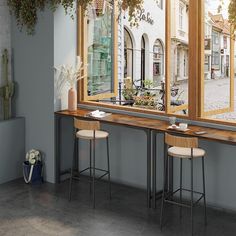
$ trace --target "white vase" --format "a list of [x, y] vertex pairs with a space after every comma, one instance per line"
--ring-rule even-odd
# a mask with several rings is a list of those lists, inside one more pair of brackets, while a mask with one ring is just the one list
[[71, 111], [76, 111], [77, 109], [77, 92], [75, 88], [70, 88], [68, 92], [68, 110]]

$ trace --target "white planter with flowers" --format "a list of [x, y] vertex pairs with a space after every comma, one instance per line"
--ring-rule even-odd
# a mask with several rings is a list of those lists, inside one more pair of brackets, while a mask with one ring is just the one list
[[24, 179], [27, 184], [30, 183], [35, 184], [42, 183], [43, 181], [43, 175], [42, 177], [43, 171], [42, 156], [40, 151], [33, 149], [26, 153], [26, 159], [23, 164], [23, 173]]

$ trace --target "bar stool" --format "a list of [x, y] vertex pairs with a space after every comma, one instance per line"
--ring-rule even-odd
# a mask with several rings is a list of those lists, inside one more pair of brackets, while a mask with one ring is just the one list
[[[74, 170], [74, 166], [76, 166], [76, 171], [79, 175], [85, 171], [89, 171], [90, 181], [90, 194], [91, 192], [91, 188], [92, 186], [93, 202], [93, 208], [95, 208], [95, 181], [97, 180], [101, 180], [103, 177], [108, 176], [108, 178], [109, 198], [111, 199], [111, 192], [110, 171], [109, 148], [109, 133], [104, 131], [100, 131], [100, 122], [98, 121], [90, 121], [74, 119], [74, 126], [75, 130], [74, 141], [74, 150], [72, 163], [71, 170], [70, 180], [69, 197], [69, 202], [71, 199], [72, 185], [73, 179], [78, 179], [78, 177], [74, 176], [75, 171]], [[108, 169], [106, 170], [96, 168], [95, 163], [95, 148], [96, 140], [102, 140], [100, 139], [105, 139], [106, 141], [107, 153], [107, 165]], [[88, 140], [90, 144], [90, 162], [89, 167], [83, 170], [79, 171], [78, 163], [79, 163], [78, 147], [79, 143], [79, 139]], [[103, 172], [104, 174], [96, 178], [95, 173], [96, 175], [96, 171]]]
[[[198, 139], [196, 138], [184, 137], [174, 136], [167, 133], [165, 135], [165, 144], [167, 148], [167, 158], [165, 154], [164, 167], [164, 178], [162, 198], [160, 224], [162, 230], [163, 215], [164, 211], [164, 203], [169, 203], [174, 204], [180, 206], [180, 218], [182, 215], [182, 206], [185, 207], [191, 208], [191, 224], [192, 236], [193, 234], [193, 208], [202, 198], [204, 202], [205, 224], [207, 223], [206, 212], [206, 208], [205, 185], [205, 179], [204, 162], [205, 150], [198, 148]], [[165, 186], [167, 182], [167, 164], [169, 158], [180, 158], [180, 188], [173, 192], [165, 192]], [[203, 188], [203, 193], [194, 191], [193, 188], [193, 160], [198, 158], [202, 158], [202, 166]], [[182, 164], [183, 160], [190, 160], [191, 166], [191, 188], [190, 190], [182, 188]], [[182, 203], [182, 191], [186, 191], [191, 193], [191, 205]], [[173, 197], [178, 191], [180, 194], [180, 202], [174, 201]], [[201, 197], [194, 203], [193, 194], [197, 194]]]

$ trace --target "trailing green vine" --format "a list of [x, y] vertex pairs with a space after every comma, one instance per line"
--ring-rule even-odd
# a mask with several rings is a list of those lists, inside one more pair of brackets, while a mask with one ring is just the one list
[[229, 20], [232, 25], [233, 25], [235, 31], [236, 29], [236, 0], [231, 0], [229, 6], [228, 13], [229, 11]]
[[[92, 0], [33, 0], [7, 0], [11, 13], [15, 15], [18, 26], [21, 28], [25, 27], [28, 34], [33, 34], [35, 30], [35, 26], [38, 20], [38, 12], [43, 10], [47, 7], [54, 11], [58, 8], [61, 4], [65, 10], [66, 14], [69, 14], [73, 19], [75, 12], [75, 5], [76, 1], [77, 1], [77, 4], [81, 5], [84, 10], [94, 1]], [[129, 19], [132, 25], [137, 25], [138, 23], [137, 12], [142, 6], [144, 0], [118, 0], [120, 7], [124, 10], [128, 10], [129, 15]], [[233, 26], [236, 31], [236, 0], [230, 0], [229, 9], [229, 21]]]
[[[65, 10], [66, 14], [69, 14], [73, 19], [75, 12], [75, 5], [76, 1], [78, 5], [82, 6], [83, 9], [86, 9], [94, 0], [34, 0], [35, 1], [29, 0], [7, 0], [9, 8], [11, 13], [15, 15], [18, 26], [22, 29], [24, 27], [28, 34], [33, 34], [38, 20], [38, 15], [39, 11], [45, 10], [45, 8], [50, 8], [53, 12], [58, 8], [61, 4]], [[119, 3], [122, 8], [129, 11], [131, 18], [135, 17], [136, 9], [140, 8], [144, 0], [120, 0]]]

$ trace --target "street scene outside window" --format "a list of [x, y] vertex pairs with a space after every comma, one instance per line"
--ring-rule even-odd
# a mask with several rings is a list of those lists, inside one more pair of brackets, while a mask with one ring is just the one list
[[[108, 98], [99, 96], [94, 100], [122, 106], [135, 107], [162, 112], [166, 110], [165, 92], [166, 70], [170, 70], [170, 105], [172, 114], [188, 115], [189, 101], [189, 63], [189, 9], [189, 0], [170, 0], [170, 7], [170, 64], [170, 68], [166, 68], [166, 27], [165, 23], [166, 17], [166, 0], [144, 0], [144, 4], [137, 15], [137, 26], [131, 26], [128, 13], [118, 8], [118, 27], [114, 29], [114, 8], [113, 1], [103, 0], [95, 0], [88, 13], [87, 29], [88, 73], [87, 90], [88, 96], [101, 95], [105, 93], [111, 93], [116, 87], [115, 96]], [[219, 0], [204, 0], [204, 19], [204, 75], [203, 97], [204, 101], [203, 117], [236, 121], [236, 112], [234, 92], [234, 69], [235, 45], [228, 20], [228, 0], [223, 2]], [[114, 77], [114, 56], [113, 49], [117, 45], [117, 74]], [[114, 45], [114, 35], [118, 37], [118, 43]]]
[[234, 37], [231, 33], [231, 28], [228, 19], [228, 9], [229, 1], [225, 0], [222, 4], [219, 0], [205, 0], [205, 25], [208, 27], [205, 27], [205, 53], [204, 90], [204, 113], [206, 117], [208, 117], [226, 120], [236, 120], [235, 94], [236, 90], [234, 86], [235, 76], [235, 65], [230, 58], [235, 58], [235, 42], [231, 39]]

